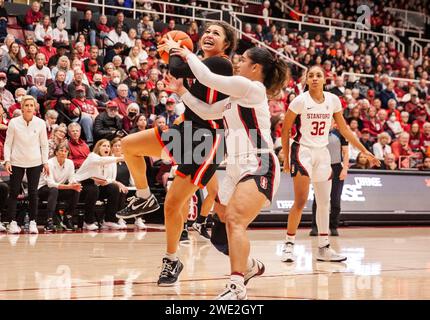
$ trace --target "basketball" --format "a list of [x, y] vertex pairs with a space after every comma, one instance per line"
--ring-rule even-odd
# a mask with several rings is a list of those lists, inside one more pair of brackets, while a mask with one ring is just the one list
[[[181, 41], [181, 45], [186, 46], [189, 50], [193, 51], [193, 43], [191, 39], [188, 34], [182, 31], [177, 30], [173, 30], [165, 34], [159, 42], [159, 45], [163, 43], [167, 37], [168, 34], [173, 40], [177, 42]], [[162, 60], [167, 64], [169, 61], [169, 52], [160, 49], [159, 48], [158, 53]]]

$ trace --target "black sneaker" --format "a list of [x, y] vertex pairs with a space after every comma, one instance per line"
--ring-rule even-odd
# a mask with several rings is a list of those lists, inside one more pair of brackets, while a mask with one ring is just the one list
[[67, 215], [63, 216], [63, 220], [61, 224], [64, 230], [67, 231], [74, 231], [75, 229], [72, 220], [72, 216], [65, 216]]
[[203, 237], [208, 240], [210, 240], [211, 236], [208, 233], [207, 229], [206, 224], [202, 224], [195, 222], [192, 224], [192, 228], [196, 231]]
[[133, 218], [159, 210], [160, 206], [155, 196], [152, 194], [148, 199], [144, 199], [139, 197], [133, 196], [130, 201], [126, 208], [119, 210], [115, 217], [124, 219]]
[[339, 234], [337, 228], [331, 228], [330, 231], [330, 235], [333, 236], [339, 236]]
[[163, 263], [161, 272], [159, 278], [158, 283], [157, 281], [158, 286], [173, 286], [178, 280], [179, 275], [183, 269], [183, 265], [179, 259], [175, 261], [172, 261], [167, 258], [163, 258], [162, 263]]
[[318, 230], [316, 228], [312, 228], [309, 234], [309, 236], [318, 236]]
[[56, 231], [56, 227], [55, 226], [52, 219], [48, 219], [46, 224], [44, 228], [44, 232], [54, 232]]
[[181, 234], [180, 238], [180, 242], [185, 242], [190, 240], [188, 235], [189, 233], [187, 229], [184, 229]]

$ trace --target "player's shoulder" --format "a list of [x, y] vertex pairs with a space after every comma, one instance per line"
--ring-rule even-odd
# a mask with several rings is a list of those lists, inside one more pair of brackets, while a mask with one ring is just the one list
[[330, 92], [326, 91], [324, 91], [324, 96], [331, 102], [335, 102], [340, 101], [339, 97], [336, 95]]
[[303, 104], [307, 98], [308, 94], [308, 91], [304, 92], [298, 95], [293, 99], [291, 103], [298, 104]]
[[223, 56], [213, 56], [203, 60], [203, 62], [211, 71], [216, 73], [218, 74], [230, 76], [233, 75], [233, 67], [232, 63], [229, 59]]

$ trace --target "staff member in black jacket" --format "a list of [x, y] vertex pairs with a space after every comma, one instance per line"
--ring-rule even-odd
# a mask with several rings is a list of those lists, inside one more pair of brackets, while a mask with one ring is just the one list
[[104, 138], [105, 139], [111, 140], [117, 136], [124, 135], [120, 132], [122, 132], [123, 127], [121, 118], [119, 117], [118, 106], [116, 102], [110, 101], [106, 104], [106, 110], [98, 115], [95, 120], [94, 125], [94, 130], [95, 140], [97, 141]]
[[[341, 209], [341, 198], [344, 182], [348, 173], [349, 155], [348, 143], [345, 139], [335, 127], [335, 122], [334, 127], [330, 130], [329, 137], [329, 143], [328, 147], [331, 158], [332, 178], [332, 186], [330, 198], [330, 225], [329, 225], [331, 236], [337, 236], [339, 235], [337, 230], [339, 222], [339, 218]], [[318, 231], [316, 223], [316, 211], [317, 205], [314, 197], [312, 209], [312, 228], [309, 236], [318, 236]]]

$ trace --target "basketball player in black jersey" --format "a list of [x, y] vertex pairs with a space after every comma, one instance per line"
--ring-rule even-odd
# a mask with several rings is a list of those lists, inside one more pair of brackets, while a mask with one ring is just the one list
[[[163, 132], [158, 128], [151, 129], [130, 135], [123, 139], [122, 146], [126, 162], [135, 182], [137, 189], [136, 195], [125, 209], [117, 213], [117, 217], [129, 218], [156, 211], [159, 207], [156, 199], [149, 190], [146, 175], [146, 166], [143, 156], [168, 157], [178, 164], [175, 178], [168, 192], [164, 203], [167, 249], [158, 283], [161, 286], [170, 286], [175, 284], [183, 267], [176, 254], [185, 214], [188, 214], [188, 202], [190, 198], [199, 188], [207, 186], [209, 194], [207, 201], [211, 201], [215, 199], [218, 187], [214, 174], [223, 158], [223, 153], [217, 156], [223, 143], [222, 129], [223, 121], [209, 120], [203, 120], [187, 107], [182, 117], [182, 122]], [[227, 56], [234, 50], [236, 43], [235, 31], [227, 24], [223, 22], [217, 21], [208, 23], [200, 41], [204, 56], [204, 62], [212, 72], [228, 76], [233, 75], [232, 65]], [[169, 69], [172, 75], [178, 78], [184, 78], [184, 84], [189, 90], [192, 95], [209, 104], [226, 99], [227, 96], [200, 84], [194, 77], [188, 66], [180, 57], [170, 56]], [[190, 141], [186, 133], [191, 131], [192, 136], [198, 129], [206, 129], [206, 134], [198, 141]], [[201, 147], [202, 142], [210, 144], [199, 161], [195, 160], [194, 153], [196, 147]], [[169, 51], [179, 44], [170, 39], [164, 43], [164, 50]]]

